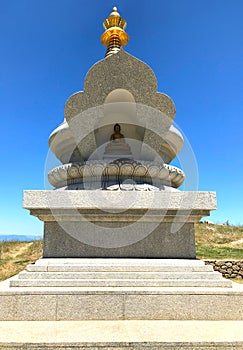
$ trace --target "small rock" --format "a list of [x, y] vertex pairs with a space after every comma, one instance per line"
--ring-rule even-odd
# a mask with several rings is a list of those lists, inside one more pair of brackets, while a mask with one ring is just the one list
[[232, 267], [232, 263], [231, 262], [227, 262], [225, 265], [228, 267]]

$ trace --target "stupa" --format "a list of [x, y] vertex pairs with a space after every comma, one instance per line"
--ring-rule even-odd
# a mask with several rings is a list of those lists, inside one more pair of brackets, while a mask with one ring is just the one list
[[[183, 147], [183, 136], [173, 123], [176, 108], [170, 97], [157, 91], [156, 77], [149, 66], [123, 50], [129, 39], [125, 31], [126, 22], [119, 14], [116, 7], [104, 22], [105, 31], [100, 39], [107, 48], [106, 56], [89, 70], [84, 82], [84, 91], [73, 94], [66, 103], [63, 123], [54, 130], [49, 138], [49, 147], [62, 164], [49, 171], [48, 178], [54, 190], [25, 191], [23, 205], [30, 213], [44, 222], [44, 241], [43, 258], [30, 265], [21, 273], [0, 286], [0, 320], [23, 320], [42, 321], [133, 320], [243, 320], [242, 292], [212, 268], [196, 258], [194, 224], [216, 208], [216, 194], [212, 192], [189, 192], [180, 190], [186, 175], [181, 169], [170, 164]], [[95, 344], [64, 343], [61, 348], [114, 348], [103, 339], [103, 343]], [[155, 341], [140, 341], [136, 348], [154, 348]], [[171, 348], [168, 344], [164, 347], [160, 345], [160, 349]], [[114, 347], [123, 345], [118, 340]], [[57, 343], [52, 348], [60, 348]]]
[[23, 206], [45, 223], [44, 248], [44, 258], [88, 257], [131, 258], [195, 258], [194, 222], [207, 215], [216, 205], [215, 193], [182, 192], [178, 190], [186, 177], [182, 170], [170, 164], [183, 146], [183, 136], [173, 124], [175, 109], [173, 101], [165, 94], [158, 92], [156, 78], [151, 68], [141, 61], [125, 52], [122, 48], [128, 41], [128, 36], [125, 31], [126, 22], [115, 9], [104, 22], [105, 31], [101, 37], [101, 41], [107, 48], [106, 57], [94, 65], [87, 74], [84, 84], [84, 91], [76, 93], [69, 98], [65, 106], [65, 118], [62, 124], [53, 131], [49, 139], [50, 149], [63, 164], [49, 171], [48, 177], [55, 190], [38, 192], [26, 191]]

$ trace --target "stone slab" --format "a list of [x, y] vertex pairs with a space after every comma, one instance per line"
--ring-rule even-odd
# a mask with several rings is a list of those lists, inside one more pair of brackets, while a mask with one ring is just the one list
[[[182, 272], [213, 272], [211, 265], [200, 266], [196, 267], [182, 266], [149, 266], [145, 265], [143, 266], [139, 265], [135, 266], [133, 265], [129, 266], [125, 266], [119, 265], [115, 266], [99, 265], [92, 264], [88, 266], [89, 272], [117, 272], [117, 273], [126, 271], [133, 272]], [[32, 265], [27, 266], [26, 270], [32, 272], [40, 273], [45, 272], [78, 272], [87, 271], [87, 266], [76, 264], [67, 265], [67, 264], [62, 265], [58, 263], [54, 265], [45, 266], [30, 264]]]
[[63, 191], [41, 190], [26, 190], [24, 192], [23, 207], [30, 210], [35, 209], [55, 208], [60, 209], [95, 209], [99, 208], [103, 210], [111, 208], [114, 209], [121, 209], [125, 210], [130, 209], [145, 209], [147, 208], [157, 210], [165, 209], [196, 210], [212, 210], [216, 209], [216, 192], [180, 192], [146, 191], [100, 191], [84, 190], [80, 191], [70, 190]]
[[6, 321], [15, 319], [15, 303], [16, 299], [15, 298], [15, 294], [9, 293], [6, 292], [8, 289], [6, 288], [2, 290], [6, 291], [5, 292], [3, 295], [0, 296], [0, 320], [4, 320]]
[[38, 295], [29, 294], [15, 295], [14, 300], [15, 309], [14, 312], [14, 319], [18, 320], [20, 319], [25, 320], [29, 320], [29, 321], [38, 319], [39, 320], [51, 320], [56, 319], [56, 295], [47, 295], [43, 293]]
[[88, 271], [80, 272], [71, 272], [67, 271], [63, 272], [31, 272], [33, 273], [27, 272], [21, 272], [19, 275], [19, 279], [24, 280], [35, 279], [33, 280], [54, 279], [56, 280], [61, 279], [66, 279], [70, 280], [79, 279], [83, 280], [86, 279], [93, 280], [91, 279], [113, 280], [122, 279], [120, 280], [127, 279], [132, 280], [136, 279], [149, 280], [156, 279], [160, 280], [161, 279], [165, 280], [169, 279], [182, 280], [193, 280], [191, 279], [199, 280], [203, 280], [212, 279], [217, 280], [222, 279], [222, 274], [215, 272], [200, 272], [196, 273], [192, 272], [178, 272], [176, 271], [172, 273], [168, 271], [169, 272], [148, 272], [144, 271], [138, 272], [129, 272], [125, 271], [121, 272], [105, 272], [101, 271], [87, 272]]
[[56, 312], [56, 320], [94, 320], [96, 319], [103, 320], [109, 319], [114, 320], [120, 320], [124, 319], [124, 296], [118, 294], [114, 295], [98, 295], [92, 294], [94, 295], [79, 295], [77, 299], [77, 295], [60, 295], [57, 297]]
[[138, 319], [163, 320], [243, 320], [243, 289], [227, 288], [151, 288], [147, 287], [119, 288], [96, 288], [92, 287], [88, 288], [75, 287], [49, 288], [33, 288], [7, 288], [0, 290], [0, 302], [1, 308], [6, 312], [0, 312], [0, 319], [4, 321], [7, 320], [33, 320], [37, 321], [42, 320], [82, 320], [114, 320], [119, 319], [123, 320], [130, 319], [134, 320]]
[[199, 294], [190, 295], [189, 293], [186, 295], [164, 295], [141, 295], [137, 296], [131, 295], [127, 296], [125, 302], [125, 319], [152, 319], [157, 320], [161, 319], [172, 320], [224, 320], [228, 317], [233, 317], [230, 319], [239, 320], [243, 320], [242, 307], [242, 295], [240, 295], [233, 297], [228, 294], [220, 295], [215, 294], [207, 295]]
[[78, 279], [80, 280], [72, 279], [39, 279], [41, 280], [33, 279], [25, 279], [15, 280], [11, 281], [11, 287], [208, 287], [227, 287], [231, 288], [231, 282], [226, 280], [225, 281], [209, 279], [182, 279], [178, 281], [174, 279], [170, 279], [140, 279], [136, 280], [132, 279], [110, 279], [112, 280], [104, 279]]
[[46, 222], [44, 226], [44, 235], [43, 258], [101, 258], [160, 258], [195, 259], [196, 255], [194, 231], [194, 227], [192, 223], [187, 223], [183, 225], [175, 232], [173, 232], [174, 228], [173, 224], [167, 223], [161, 223], [157, 224], [151, 223], [143, 223], [139, 222], [125, 227], [116, 222], [111, 222], [105, 227], [85, 222], [67, 222], [63, 223], [53, 222]]
[[30, 322], [0, 322], [0, 346], [1, 350], [27, 349], [44, 350], [64, 349], [69, 350], [96, 349], [123, 350], [139, 349], [146, 350], [150, 349], [157, 350], [162, 349], [173, 350], [177, 349], [186, 350], [241, 350], [243, 347], [243, 321], [150, 321], [146, 320], [142, 321], [117, 321], [86, 321]]
[[157, 268], [163, 272], [165, 267], [171, 269], [175, 268], [177, 269], [182, 268], [183, 270], [188, 268], [192, 271], [213, 271], [213, 268], [208, 265], [205, 265], [204, 261], [199, 259], [134, 259], [136, 258], [128, 259], [119, 259], [114, 258], [112, 259], [98, 258], [94, 259], [84, 258], [54, 258], [56, 259], [48, 258], [42, 258], [37, 260], [34, 264], [28, 265], [28, 268], [40, 266], [49, 270], [50, 267], [59, 266], [65, 267], [80, 266], [78, 267], [84, 266], [90, 268], [93, 266], [96, 269], [101, 268], [107, 271], [119, 270], [125, 268], [127, 272], [130, 268], [134, 268], [138, 272], [137, 268], [148, 268], [152, 271]]

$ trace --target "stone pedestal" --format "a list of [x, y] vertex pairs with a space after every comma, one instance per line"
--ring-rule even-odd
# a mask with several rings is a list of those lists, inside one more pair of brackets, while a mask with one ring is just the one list
[[[152, 223], [144, 222], [135, 225], [134, 232], [131, 229], [131, 236], [139, 237], [139, 232], [145, 231], [150, 232], [146, 237], [135, 243], [125, 246], [114, 248], [107, 248], [96, 246], [97, 242], [94, 237], [93, 245], [82, 243], [82, 232], [85, 231], [87, 235], [90, 229], [96, 231], [96, 226], [104, 222], [97, 222], [92, 226], [84, 222], [65, 222], [64, 227], [55, 222], [46, 222], [44, 225], [44, 242], [43, 257], [48, 258], [70, 257], [75, 258], [82, 257], [97, 258], [101, 257], [112, 258], [176, 258], [193, 259], [196, 257], [194, 233], [194, 225], [191, 223], [187, 223], [180, 227], [178, 231], [172, 234], [172, 223], [161, 223], [157, 226]], [[106, 222], [105, 227], [115, 231], [117, 229], [124, 228], [124, 225], [119, 222]], [[78, 232], [74, 237], [66, 232]], [[76, 238], [80, 236], [80, 240]]]
[[24, 207], [30, 210], [31, 215], [36, 216], [45, 223], [44, 248], [44, 257], [53, 258], [62, 258], [66, 257], [75, 258], [93, 257], [120, 258], [173, 258], [192, 259], [196, 257], [194, 233], [194, 222], [198, 222], [202, 216], [209, 216], [210, 210], [216, 209], [216, 200], [215, 193], [205, 192], [178, 192], [148, 191], [25, 191], [24, 198]]

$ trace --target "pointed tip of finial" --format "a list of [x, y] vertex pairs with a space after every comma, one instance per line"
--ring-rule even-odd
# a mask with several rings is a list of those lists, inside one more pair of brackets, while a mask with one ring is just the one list
[[113, 16], [111, 15], [116, 16], [120, 16], [120, 13], [119, 15], [117, 7], [114, 6], [110, 15]]

